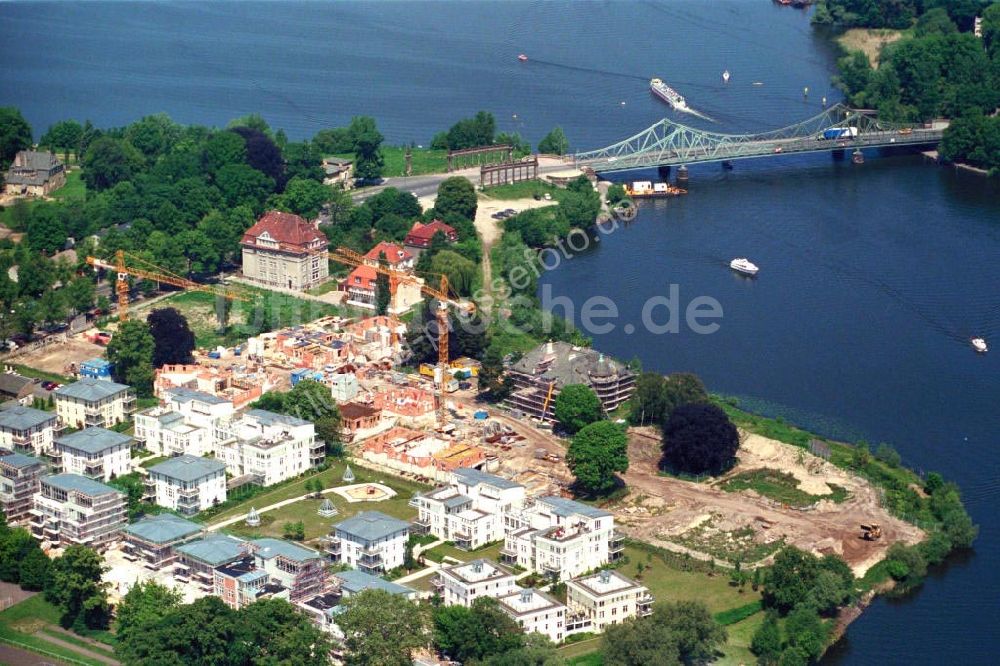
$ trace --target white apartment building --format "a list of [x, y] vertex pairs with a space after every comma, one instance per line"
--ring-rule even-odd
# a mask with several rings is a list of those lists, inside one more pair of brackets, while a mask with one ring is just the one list
[[314, 423], [301, 419], [253, 408], [237, 419], [216, 425], [216, 439], [215, 456], [224, 462], [228, 471], [234, 476], [251, 475], [259, 485], [267, 486], [297, 476], [322, 463], [325, 457], [325, 442], [316, 440]]
[[144, 448], [158, 456], [170, 456], [186, 454], [203, 457], [214, 449], [214, 429], [196, 426], [187, 422], [185, 416], [179, 412], [172, 411], [165, 407], [159, 406], [136, 413], [134, 417], [134, 431], [136, 441]]
[[540, 498], [520, 511], [506, 513], [508, 532], [501, 555], [503, 561], [552, 576], [557, 580], [566, 580], [598, 568], [618, 558], [624, 548], [623, 539], [615, 533], [613, 516], [609, 512], [561, 497], [549, 496]]
[[63, 426], [81, 429], [87, 427], [109, 427], [127, 420], [135, 410], [135, 394], [129, 386], [109, 381], [92, 378], [87, 378], [58, 388], [53, 393], [57, 416]]
[[331, 535], [325, 539], [325, 549], [334, 562], [341, 562], [369, 574], [377, 574], [387, 572], [403, 565], [410, 525], [404, 521], [392, 517], [377, 511], [364, 511], [334, 526]]
[[43, 411], [20, 405], [0, 411], [0, 448], [8, 449], [15, 452], [38, 456], [51, 451], [53, 447], [54, 434], [58, 420], [55, 413]]
[[161, 398], [162, 406], [168, 410], [180, 413], [185, 417], [186, 422], [197, 427], [208, 428], [213, 428], [220, 423], [231, 419], [234, 414], [234, 407], [233, 402], [203, 391], [184, 388], [170, 388], [163, 391]]
[[471, 550], [505, 537], [505, 523], [504, 514], [521, 509], [524, 503], [525, 493], [524, 486], [498, 476], [486, 473], [474, 468], [458, 468], [452, 474], [451, 483], [414, 498], [411, 502], [418, 510], [418, 517], [414, 525], [416, 529], [453, 542], [460, 548]]
[[149, 468], [146, 480], [146, 493], [156, 504], [179, 512], [184, 515], [192, 515], [226, 500], [227, 494], [225, 464], [217, 460], [189, 455], [181, 455], [159, 463]]
[[588, 631], [601, 634], [608, 625], [618, 624], [636, 616], [646, 616], [652, 613], [653, 598], [646, 587], [614, 570], [601, 570], [596, 573], [567, 581], [567, 605], [569, 613], [567, 621], [568, 631]]
[[71, 474], [76, 474], [105, 481], [129, 473], [131, 469], [131, 457], [132, 437], [100, 427], [91, 427], [55, 439], [54, 448], [60, 459], [61, 471]]
[[567, 614], [567, 608], [552, 597], [538, 590], [532, 589], [518, 589], [513, 592], [498, 598], [501, 610], [508, 614], [521, 628], [526, 633], [536, 632], [546, 636], [555, 643], [562, 642], [566, 635], [565, 622]]
[[122, 492], [90, 478], [74, 474], [59, 474], [40, 478], [40, 491], [34, 495], [31, 524], [31, 530], [37, 538], [62, 546], [78, 544], [100, 549], [117, 538], [121, 530], [127, 524], [127, 506], [126, 495]]
[[495, 563], [485, 559], [477, 559], [470, 562], [442, 568], [434, 584], [439, 590], [445, 605], [458, 605], [470, 607], [477, 598], [484, 596], [496, 598], [507, 596], [519, 589], [516, 584], [514, 574]]

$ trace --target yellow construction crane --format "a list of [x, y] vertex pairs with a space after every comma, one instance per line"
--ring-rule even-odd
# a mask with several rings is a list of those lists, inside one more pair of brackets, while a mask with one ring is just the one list
[[136, 256], [129, 254], [127, 256], [130, 263], [126, 263], [126, 254], [123, 250], [117, 250], [114, 263], [90, 256], [86, 257], [86, 263], [97, 268], [115, 271], [117, 275], [116, 290], [119, 320], [124, 321], [128, 318], [129, 293], [128, 276], [146, 279], [175, 286], [209, 293], [224, 297], [228, 300], [236, 300], [245, 301], [249, 299], [230, 290], [198, 283], [170, 272]]
[[553, 380], [549, 385], [545, 400], [543, 406], [541, 417], [541, 421], [544, 422], [546, 413], [554, 390], [555, 380]]
[[438, 301], [438, 310], [436, 314], [438, 325], [438, 363], [444, 373], [448, 366], [448, 306], [469, 314], [475, 311], [475, 306], [472, 302], [462, 300], [450, 291], [447, 275], [433, 275], [438, 281], [439, 287], [432, 286], [414, 275], [388, 266], [367, 264], [364, 255], [345, 247], [340, 247], [329, 253], [329, 258], [338, 263], [353, 267], [368, 265], [379, 274], [386, 275], [389, 279], [390, 301], [390, 318], [393, 323], [391, 332], [393, 345], [396, 341], [397, 318], [394, 313], [397, 289], [400, 284], [409, 284], [418, 286], [422, 294], [430, 296]]

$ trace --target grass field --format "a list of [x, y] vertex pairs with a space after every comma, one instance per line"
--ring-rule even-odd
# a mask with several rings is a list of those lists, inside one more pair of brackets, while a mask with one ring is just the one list
[[487, 545], [477, 550], [469, 551], [462, 550], [449, 543], [443, 543], [424, 553], [425, 558], [437, 562], [441, 562], [444, 557], [451, 557], [463, 561], [468, 561], [483, 558], [495, 561], [499, 561], [499, 553], [503, 545], [502, 541]]
[[63, 384], [75, 382], [74, 378], [33, 368], [25, 365], [13, 364], [12, 367], [20, 374], [26, 377], [39, 379], [45, 381], [52, 381]]
[[[412, 176], [447, 172], [447, 150], [435, 150], [420, 148], [412, 148]], [[384, 146], [380, 149], [384, 162], [383, 177], [397, 177], [405, 175], [405, 148], [400, 146]], [[355, 154], [348, 153], [333, 156], [339, 158], [354, 160]]]
[[325, 316], [344, 312], [339, 308], [328, 304], [297, 298], [288, 294], [247, 287], [240, 284], [238, 291], [247, 295], [248, 301], [234, 301], [230, 303], [228, 328], [223, 334], [219, 329], [217, 315], [217, 298], [212, 294], [194, 291], [180, 292], [157, 302], [156, 307], [172, 307], [178, 309], [187, 319], [196, 337], [196, 346], [203, 348], [212, 348], [218, 346], [233, 346], [256, 334], [265, 320], [273, 329], [310, 321]]
[[758, 661], [749, 648], [753, 635], [765, 619], [765, 614], [760, 612], [742, 621], [726, 627], [727, 635], [727, 642], [723, 648], [724, 656], [714, 663], [726, 666], [735, 666], [743, 664], [753, 664]]
[[710, 576], [705, 573], [682, 571], [666, 563], [656, 555], [640, 549], [632, 545], [627, 545], [625, 551], [629, 563], [620, 566], [619, 571], [627, 576], [636, 578], [638, 564], [643, 562], [644, 568], [640, 580], [650, 591], [655, 600], [662, 601], [694, 600], [704, 602], [712, 614], [745, 605], [760, 598], [759, 594], [747, 588], [743, 593], [729, 584], [728, 576], [723, 572]]
[[[380, 482], [394, 489], [398, 494], [396, 498], [381, 502], [365, 502], [349, 504], [333, 493], [325, 494], [330, 498], [341, 513], [330, 519], [322, 519], [328, 523], [341, 521], [346, 514], [352, 515], [358, 511], [367, 509], [378, 510], [394, 515], [403, 514], [403, 509], [398, 504], [409, 510], [408, 516], [414, 515], [416, 511], [406, 504], [414, 493], [427, 490], [427, 486], [377, 473], [360, 466], [352, 465], [356, 483]], [[326, 488], [344, 485], [342, 481], [345, 465], [344, 460], [337, 460], [325, 471], [299, 479], [270, 491], [261, 493], [204, 520], [210, 524], [245, 514], [251, 506], [259, 508], [306, 494], [305, 484], [307, 479], [319, 478]], [[307, 515], [315, 516], [319, 501], [310, 499], [275, 511], [272, 515], [276, 516], [277, 530], [286, 521], [306, 520]], [[307, 526], [307, 538], [310, 533]]]
[[[27, 649], [33, 649], [77, 663], [102, 666], [102, 662], [95, 660], [75, 651], [45, 640], [44, 635], [54, 636], [64, 641], [103, 655], [112, 656], [111, 648], [97, 648], [86, 643], [83, 639], [58, 633], [47, 627], [58, 626], [59, 610], [46, 601], [41, 593], [32, 597], [12, 606], [0, 613], [0, 639], [4, 639]], [[36, 636], [40, 631], [44, 636]]]
[[812, 495], [799, 489], [799, 482], [792, 474], [766, 469], [742, 472], [727, 480], [721, 487], [728, 492], [736, 492], [749, 489], [753, 490], [762, 495], [791, 506], [800, 507], [811, 506], [820, 500], [827, 499], [839, 504], [848, 498], [849, 494], [843, 487], [831, 484], [831, 493], [824, 495]]
[[501, 185], [484, 189], [482, 197], [497, 200], [508, 200], [532, 198], [536, 195], [550, 194], [554, 202], [559, 201], [565, 190], [540, 181], [525, 181], [517, 183]]

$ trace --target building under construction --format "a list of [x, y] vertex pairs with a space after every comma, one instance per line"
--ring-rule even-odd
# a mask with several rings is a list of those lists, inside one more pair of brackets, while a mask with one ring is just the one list
[[564, 342], [550, 342], [538, 347], [525, 355], [509, 369], [516, 388], [507, 401], [510, 406], [538, 419], [554, 422], [554, 401], [561, 389], [570, 384], [583, 384], [595, 391], [605, 411], [610, 412], [629, 399], [635, 388], [636, 375], [624, 365], [592, 349], [574, 346]]

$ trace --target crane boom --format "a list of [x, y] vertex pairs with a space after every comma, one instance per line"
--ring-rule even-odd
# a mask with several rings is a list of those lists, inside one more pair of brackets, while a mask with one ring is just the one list
[[230, 300], [248, 301], [248, 299], [230, 290], [221, 289], [201, 284], [177, 275], [139, 258], [129, 255], [130, 259], [143, 263], [156, 270], [152, 270], [131, 265], [125, 262], [126, 256], [124, 250], [117, 250], [114, 263], [90, 256], [86, 257], [86, 263], [97, 268], [115, 271], [117, 275], [116, 286], [119, 319], [123, 321], [128, 318], [129, 289], [128, 284], [128, 276], [169, 284], [173, 286], [215, 294]]

